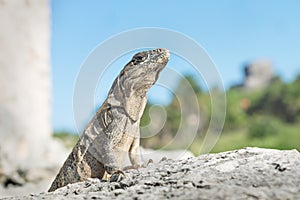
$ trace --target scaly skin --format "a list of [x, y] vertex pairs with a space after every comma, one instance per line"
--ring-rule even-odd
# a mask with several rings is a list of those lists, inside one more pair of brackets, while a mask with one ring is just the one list
[[167, 49], [157, 49], [148, 51], [137, 53], [132, 59], [124, 68], [115, 80], [110, 90], [107, 98], [100, 108], [83, 133], [83, 134], [63, 165], [48, 191], [53, 191], [68, 184], [83, 181], [89, 178], [107, 178], [106, 175], [111, 176], [110, 181], [118, 181], [123, 173], [121, 167], [126, 155], [128, 154], [133, 167], [140, 167], [142, 164], [139, 153], [140, 134], [139, 131], [140, 118], [141, 118], [147, 101], [146, 94], [152, 85], [157, 81], [159, 73], [166, 66], [170, 55]]

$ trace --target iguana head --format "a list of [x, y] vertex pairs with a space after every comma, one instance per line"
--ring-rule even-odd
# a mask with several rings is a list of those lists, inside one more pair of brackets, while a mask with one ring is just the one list
[[146, 51], [135, 54], [129, 63], [125, 67], [121, 73], [122, 74], [123, 72], [124, 82], [122, 82], [126, 85], [126, 89], [133, 91], [143, 89], [143, 88], [148, 90], [156, 81], [160, 72], [166, 65], [169, 60], [170, 54], [168, 50], [161, 48], [152, 50]]
[[119, 92], [118, 98], [115, 96], [119, 101], [124, 103], [125, 109], [129, 115], [134, 121], [138, 120], [141, 116], [143, 112], [144, 108], [146, 104], [146, 94], [150, 88], [157, 80], [160, 72], [166, 65], [169, 60], [170, 54], [168, 50], [161, 48], [152, 50], [146, 51], [135, 54], [132, 59], [124, 68], [121, 72], [118, 78], [118, 83], [119, 89], [123, 92]]

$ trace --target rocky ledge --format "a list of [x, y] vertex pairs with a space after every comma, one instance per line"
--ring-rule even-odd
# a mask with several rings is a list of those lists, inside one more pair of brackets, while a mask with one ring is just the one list
[[90, 179], [84, 182], [68, 185], [53, 192], [49, 193], [31, 194], [27, 196], [19, 197], [11, 197], [5, 199], [101, 199], [105, 198], [116, 199], [181, 199], [283, 199], [300, 199], [300, 153], [296, 150], [287, 150], [283, 151], [270, 149], [252, 148], [243, 149], [215, 154], [209, 154], [183, 160], [176, 161], [168, 159], [155, 164], [149, 164], [147, 168], [126, 171], [126, 178], [120, 182], [115, 183], [103, 182], [97, 179]]

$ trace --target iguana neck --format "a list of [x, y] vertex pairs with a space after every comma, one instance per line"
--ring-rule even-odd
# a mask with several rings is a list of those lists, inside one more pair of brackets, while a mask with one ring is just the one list
[[122, 86], [120, 82], [120, 78], [118, 77], [115, 81], [113, 85], [105, 102], [106, 102], [108, 107], [115, 108], [113, 107], [122, 108], [126, 114], [131, 120], [131, 121], [136, 122], [141, 118], [145, 108], [147, 100], [146, 93], [148, 92], [149, 88], [148, 86], [139, 88], [130, 92], [123, 87]]

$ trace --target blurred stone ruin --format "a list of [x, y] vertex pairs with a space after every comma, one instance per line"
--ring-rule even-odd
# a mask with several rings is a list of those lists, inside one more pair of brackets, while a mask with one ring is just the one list
[[262, 88], [268, 85], [274, 76], [274, 74], [272, 68], [272, 62], [269, 60], [258, 60], [256, 61], [251, 63], [245, 66], [244, 71], [245, 75], [245, 79], [243, 83], [243, 87], [247, 89], [253, 89]]

